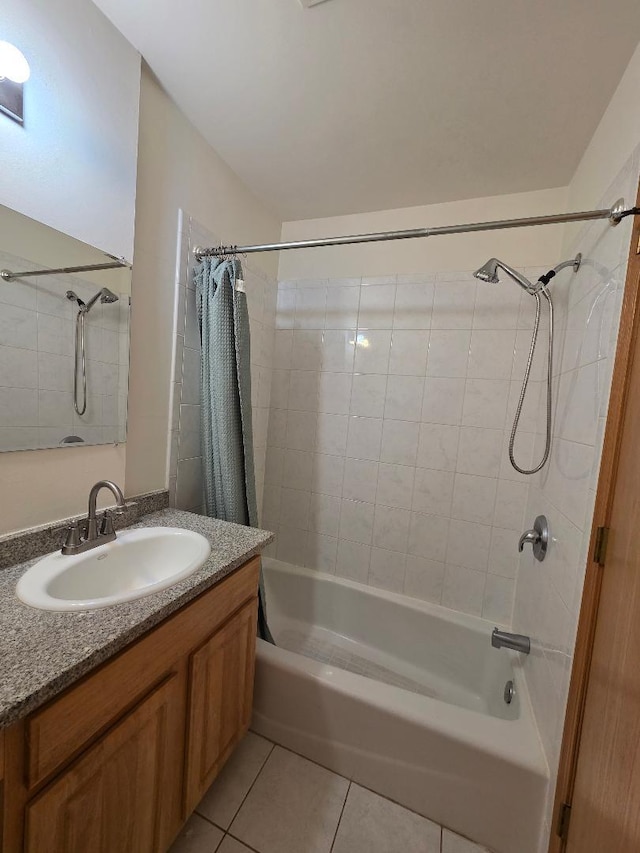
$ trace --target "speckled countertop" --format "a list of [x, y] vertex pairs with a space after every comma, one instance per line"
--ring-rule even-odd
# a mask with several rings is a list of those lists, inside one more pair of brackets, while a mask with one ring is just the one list
[[202, 567], [189, 577], [163, 591], [132, 601], [102, 609], [75, 613], [51, 612], [32, 608], [22, 603], [15, 595], [15, 586], [19, 578], [36, 560], [31, 560], [0, 572], [0, 728], [7, 726], [31, 712], [120, 650], [265, 548], [274, 538], [271, 533], [173, 509], [165, 509], [143, 517], [130, 528], [158, 526], [179, 527], [199, 532], [211, 542], [211, 555]]

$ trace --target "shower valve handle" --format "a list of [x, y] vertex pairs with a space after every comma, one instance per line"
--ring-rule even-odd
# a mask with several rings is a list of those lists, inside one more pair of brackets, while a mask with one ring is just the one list
[[523, 552], [525, 543], [532, 544], [534, 557], [539, 561], [544, 561], [548, 547], [549, 537], [549, 529], [547, 520], [545, 516], [538, 516], [535, 520], [533, 529], [527, 531], [520, 537], [518, 545], [518, 551]]

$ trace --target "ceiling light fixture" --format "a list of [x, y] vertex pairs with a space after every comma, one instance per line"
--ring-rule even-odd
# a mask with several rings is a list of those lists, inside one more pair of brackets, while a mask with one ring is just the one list
[[0, 40], [0, 110], [22, 125], [24, 121], [23, 85], [30, 78], [30, 67], [25, 57], [18, 48], [8, 42]]

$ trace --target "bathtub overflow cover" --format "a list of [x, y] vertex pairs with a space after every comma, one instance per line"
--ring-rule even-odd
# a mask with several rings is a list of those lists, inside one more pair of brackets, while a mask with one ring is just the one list
[[504, 692], [504, 700], [507, 705], [511, 704], [515, 695], [515, 691], [514, 684], [512, 680], [508, 680], [505, 685]]

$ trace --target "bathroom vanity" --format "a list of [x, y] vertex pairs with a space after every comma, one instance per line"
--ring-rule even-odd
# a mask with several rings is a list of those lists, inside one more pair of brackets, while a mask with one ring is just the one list
[[[7, 616], [17, 625], [21, 617], [45, 635], [42, 644], [55, 643], [55, 631], [65, 630], [60, 642], [82, 650], [83, 636], [69, 636], [74, 630], [85, 632], [93, 652], [81, 662], [71, 661], [73, 673], [51, 680], [58, 662], [33, 662], [40, 687], [26, 686], [23, 695], [4, 696], [4, 728], [0, 730], [0, 775], [2, 795], [2, 853], [87, 853], [158, 853], [165, 852], [248, 728], [252, 705], [260, 550], [271, 535], [191, 515], [200, 533], [209, 528], [213, 556], [194, 576], [159, 595], [121, 606], [121, 634], [114, 636], [115, 607], [87, 614], [47, 614], [13, 603]], [[154, 516], [168, 516], [188, 527], [190, 514], [165, 511]], [[41, 697], [57, 690], [61, 679], [69, 684], [42, 705]], [[99, 643], [114, 644], [121, 646], [116, 653], [101, 652]], [[8, 670], [18, 658], [9, 648]], [[98, 666], [90, 664], [97, 654], [104, 659]], [[245, 541], [233, 550], [234, 536]], [[0, 572], [7, 579], [14, 571]]]

